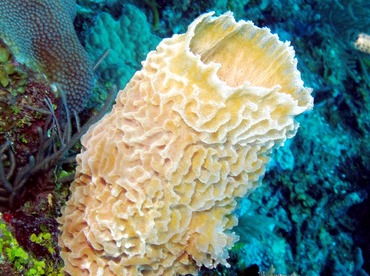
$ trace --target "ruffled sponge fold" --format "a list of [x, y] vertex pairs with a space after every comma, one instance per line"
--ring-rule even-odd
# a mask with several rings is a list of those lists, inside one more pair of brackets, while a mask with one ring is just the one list
[[84, 150], [79, 156], [76, 178], [71, 187], [71, 196], [60, 219], [62, 233], [59, 242], [66, 272], [72, 275], [165, 275], [196, 274], [200, 266], [214, 267], [220, 264], [227, 265], [228, 251], [239, 238], [231, 230], [238, 222], [232, 212], [236, 207], [236, 199], [249, 194], [258, 187], [273, 148], [282, 145], [286, 139], [295, 135], [298, 126], [293, 117], [313, 107], [311, 90], [303, 86], [292, 47], [282, 42], [266, 28], [258, 28], [250, 22], [236, 22], [230, 12], [215, 18], [209, 13], [200, 16], [189, 27], [187, 32], [162, 41], [155, 51], [149, 53], [141, 71], [137, 72], [126, 87], [118, 95], [112, 111], [99, 122], [92, 126], [82, 140]]

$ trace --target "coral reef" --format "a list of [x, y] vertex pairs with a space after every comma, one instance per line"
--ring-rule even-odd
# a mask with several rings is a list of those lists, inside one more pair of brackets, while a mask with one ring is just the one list
[[[370, 55], [356, 48], [356, 41], [361, 33], [370, 35], [370, 3], [363, 0], [308, 1], [298, 0], [236, 0], [186, 1], [160, 0], [152, 1], [128, 0], [123, 3], [119, 0], [77, 0], [77, 7], [72, 0], [57, 0], [54, 5], [66, 4], [61, 11], [78, 9], [74, 25], [81, 43], [88, 46], [91, 57], [95, 61], [110, 47], [108, 56], [96, 70], [99, 80], [87, 107], [80, 116], [81, 125], [92, 115], [99, 111], [101, 102], [112, 95], [108, 91], [115, 82], [122, 88], [134, 72], [141, 68], [140, 62], [161, 38], [185, 32], [188, 25], [201, 13], [215, 10], [217, 15], [232, 10], [235, 18], [253, 21], [259, 27], [267, 26], [283, 41], [291, 41], [299, 61], [298, 67], [307, 86], [314, 88], [315, 106], [312, 112], [298, 118], [302, 126], [296, 136], [273, 154], [263, 185], [247, 198], [238, 200], [240, 208], [234, 212], [240, 224], [232, 229], [241, 238], [229, 252], [230, 257], [227, 261], [231, 267], [219, 265], [215, 268], [200, 267], [199, 275], [291, 275], [294, 271], [301, 275], [367, 275], [370, 271], [370, 230], [369, 225], [370, 155], [368, 147], [370, 128], [369, 116], [370, 112]], [[30, 62], [23, 63], [19, 50], [14, 58], [16, 47], [8, 48], [1, 44], [0, 49], [0, 126], [8, 130], [1, 132], [1, 157], [5, 178], [14, 172], [9, 182], [14, 188], [15, 178], [25, 179], [24, 195], [31, 196], [32, 200], [16, 197], [14, 208], [21, 208], [27, 216], [54, 218], [60, 215], [60, 210], [68, 196], [68, 183], [73, 180], [75, 168], [74, 157], [80, 148], [78, 144], [54, 165], [49, 161], [45, 167], [48, 173], [38, 170], [30, 177], [29, 160], [56, 157], [54, 149], [61, 149], [54, 121], [43, 99], [51, 99], [55, 115], [60, 119], [59, 112], [65, 109], [53, 100], [48, 79], [42, 78], [43, 69], [36, 65], [29, 69]], [[48, 257], [37, 257], [23, 242], [24, 248], [16, 241], [15, 229], [10, 219], [16, 212], [4, 212], [0, 227], [0, 238], [5, 249], [9, 244], [18, 245], [0, 253], [0, 275], [28, 275], [25, 273], [56, 275], [59, 271], [48, 270]], [[47, 232], [33, 233], [26, 233], [37, 244], [48, 245]], [[46, 147], [38, 149], [37, 123], [45, 127], [45, 120], [51, 122], [41, 136]], [[9, 193], [1, 189], [1, 210], [9, 210]], [[158, 28], [154, 29], [154, 10], [144, 2], [156, 3], [158, 14]], [[12, 156], [17, 160], [16, 170], [9, 170]], [[25, 219], [23, 225], [19, 217], [20, 228], [35, 224]], [[20, 3], [50, 3], [50, 1], [16, 1]], [[113, 57], [119, 52], [124, 58], [117, 60]], [[27, 85], [32, 83], [35, 88], [27, 91]], [[28, 100], [38, 111], [29, 109]], [[1, 1], [0, 5], [7, 5], [13, 1]], [[90, 44], [92, 37], [99, 45]], [[21, 25], [23, 19], [17, 15], [17, 20]], [[114, 35], [116, 43], [109, 43]], [[109, 34], [100, 28], [112, 30]], [[75, 15], [72, 11], [70, 23]], [[68, 55], [63, 61], [70, 60]]]
[[311, 90], [303, 87], [293, 50], [288, 43], [283, 43], [267, 29], [259, 29], [250, 22], [241, 21], [237, 23], [229, 12], [219, 17], [211, 17], [211, 13], [202, 15], [190, 25], [187, 32], [162, 41], [154, 52], [149, 53], [141, 71], [137, 72], [128, 85], [118, 95], [112, 112], [92, 127], [82, 139], [84, 150], [78, 157], [78, 166], [75, 180], [71, 187], [72, 194], [60, 219], [62, 233], [59, 240], [66, 273], [74, 275], [93, 275], [101, 273], [108, 275], [138, 275], [149, 274], [156, 275], [195, 274], [200, 266], [212, 268], [220, 264], [227, 265], [228, 251], [238, 238], [229, 230], [237, 224], [237, 218], [231, 214], [236, 205], [236, 199], [252, 192], [259, 185], [272, 149], [281, 146], [286, 139], [295, 135], [298, 125], [294, 120], [295, 116], [312, 107]]

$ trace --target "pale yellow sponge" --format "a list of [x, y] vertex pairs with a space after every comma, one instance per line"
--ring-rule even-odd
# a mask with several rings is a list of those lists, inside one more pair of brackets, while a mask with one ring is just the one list
[[280, 145], [287, 139], [295, 135], [298, 126], [293, 117], [312, 107], [311, 90], [303, 87], [293, 50], [288, 43], [283, 43], [266, 28], [260, 29], [249, 22], [241, 21], [236, 23], [230, 12], [216, 18], [209, 13], [198, 17], [189, 27], [187, 32], [162, 41], [154, 52], [149, 53], [141, 71], [136, 73], [124, 90], [119, 93], [112, 111], [99, 122], [92, 126], [82, 140], [84, 150], [78, 157], [78, 165], [76, 178], [71, 187], [71, 196], [60, 220], [62, 233], [59, 240], [62, 258], [65, 262], [65, 271], [72, 275], [166, 275], [195, 274], [201, 265], [211, 268], [219, 264], [227, 265], [228, 251], [239, 238], [231, 231], [238, 221], [232, 213], [236, 206], [236, 199], [249, 194], [258, 186], [273, 148]]
[[356, 48], [360, 51], [365, 53], [370, 54], [370, 35], [364, 34], [365, 33], [360, 33], [358, 36], [358, 37], [354, 44]]

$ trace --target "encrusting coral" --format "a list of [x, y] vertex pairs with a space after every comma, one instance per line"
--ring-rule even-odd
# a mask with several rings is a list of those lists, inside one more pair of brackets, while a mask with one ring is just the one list
[[41, 68], [47, 76], [49, 81], [58, 83], [65, 92], [69, 107], [72, 111], [81, 112], [92, 91], [93, 85], [93, 74], [92, 65], [85, 51], [79, 41], [74, 29], [73, 22], [76, 11], [76, 4], [74, 0], [47, 0], [43, 1], [33, 0], [26, 1], [10, 0], [2, 0], [0, 3], [0, 35], [12, 49], [17, 56], [17, 60], [22, 60], [26, 62], [35, 64]]
[[[99, 75], [105, 81], [117, 84], [118, 87], [124, 87], [133, 75], [141, 66], [140, 62], [145, 58], [145, 54], [156, 47], [160, 41], [160, 38], [150, 32], [151, 27], [146, 18], [145, 13], [133, 5], [129, 4], [122, 5], [123, 13], [117, 20], [113, 16], [106, 12], [99, 13], [94, 20], [94, 25], [90, 30], [90, 34], [85, 41], [85, 47], [94, 60], [98, 60], [102, 53], [109, 48], [109, 54], [99, 66]], [[137, 26], [140, 26], [140, 32], [137, 31]]]
[[236, 207], [237, 198], [250, 194], [259, 186], [272, 150], [283, 144], [286, 139], [295, 136], [298, 126], [293, 117], [312, 107], [311, 89], [304, 88], [292, 47], [282, 42], [266, 28], [258, 28], [250, 22], [236, 22], [230, 12], [216, 18], [209, 13], [198, 17], [189, 27], [187, 32], [162, 41], [155, 51], [149, 53], [142, 70], [136, 73], [124, 90], [119, 93], [112, 111], [99, 122], [92, 126], [82, 140], [84, 151], [77, 157], [78, 165], [75, 180], [71, 187], [71, 196], [60, 219], [62, 233], [59, 242], [66, 272], [72, 275], [164, 275], [195, 274], [201, 265], [211, 268], [221, 264], [227, 265], [228, 251], [239, 238], [231, 230], [237, 223], [237, 218], [231, 213]]

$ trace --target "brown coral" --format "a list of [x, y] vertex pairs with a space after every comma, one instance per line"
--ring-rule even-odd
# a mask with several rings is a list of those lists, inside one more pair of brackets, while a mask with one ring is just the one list
[[49, 81], [59, 83], [65, 92], [70, 109], [80, 112], [84, 106], [92, 91], [93, 83], [93, 76], [92, 67], [87, 54], [80, 43], [74, 29], [73, 22], [75, 15], [75, 1], [71, 0], [47, 0], [43, 1], [33, 0], [26, 1], [10, 0], [2, 0], [0, 3], [0, 34], [17, 54], [19, 60], [22, 60], [39, 65], [47, 76]]
[[294, 135], [298, 127], [293, 117], [312, 107], [311, 89], [304, 88], [297, 68], [293, 50], [288, 43], [283, 43], [267, 29], [259, 29], [250, 22], [241, 21], [236, 23], [229, 12], [217, 18], [207, 14], [201, 16], [190, 25], [187, 32], [162, 41], [155, 51], [149, 53], [141, 71], [137, 72], [125, 89], [119, 93], [113, 111], [91, 128], [81, 141], [85, 149], [78, 157], [77, 177], [71, 187], [72, 195], [60, 219], [62, 234], [59, 240], [66, 271], [72, 275], [162, 275], [195, 274], [199, 266], [214, 267], [218, 264], [226, 264], [227, 252], [238, 238], [231, 230], [237, 223], [237, 219], [231, 214], [236, 206], [236, 199], [252, 192], [259, 184], [272, 149]]

